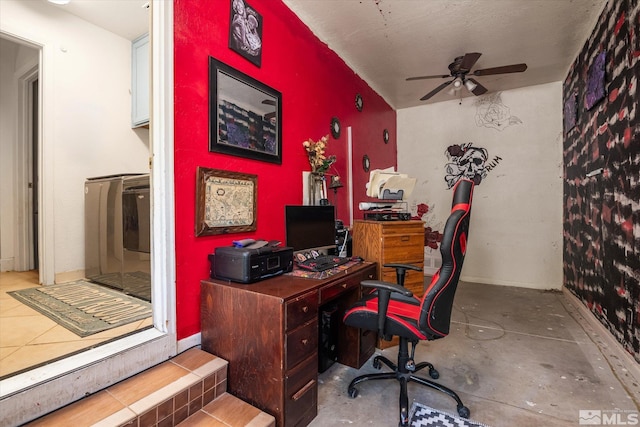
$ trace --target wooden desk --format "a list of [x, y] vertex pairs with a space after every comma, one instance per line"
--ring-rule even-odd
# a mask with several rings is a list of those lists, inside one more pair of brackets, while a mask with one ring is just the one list
[[[342, 313], [362, 296], [360, 281], [376, 278], [376, 264], [362, 263], [327, 278], [318, 280], [285, 275], [247, 285], [218, 280], [206, 280], [201, 282], [202, 349], [229, 361], [228, 378], [228, 390], [234, 395], [273, 415], [278, 427], [305, 426], [317, 415], [318, 325], [319, 308], [329, 302], [336, 303]], [[338, 338], [338, 362], [358, 369], [375, 352], [376, 334], [340, 324]]]

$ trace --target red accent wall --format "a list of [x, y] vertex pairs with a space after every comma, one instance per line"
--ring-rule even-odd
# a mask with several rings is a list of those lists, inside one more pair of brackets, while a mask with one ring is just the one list
[[[174, 4], [175, 82], [175, 178], [177, 337], [181, 339], [200, 332], [200, 281], [208, 276], [209, 266], [207, 256], [215, 247], [230, 245], [232, 240], [247, 238], [279, 239], [284, 242], [284, 204], [302, 204], [302, 172], [310, 169], [302, 142], [309, 138], [316, 140], [329, 133], [330, 119], [335, 116], [341, 120], [342, 132], [339, 139], [330, 138], [327, 153], [337, 155], [336, 170], [347, 185], [347, 127], [352, 126], [354, 170], [354, 216], [358, 219], [357, 203], [365, 198], [365, 185], [369, 175], [362, 170], [362, 155], [370, 156], [372, 169], [396, 166], [396, 112], [323, 43], [279, 0], [250, 0], [248, 4], [263, 16], [263, 45], [262, 64], [260, 69], [227, 47], [231, 0], [196, 1], [192, 0], [176, 0]], [[282, 93], [283, 153], [282, 166], [208, 151], [208, 56], [212, 56], [266, 84]], [[198, 166], [258, 175], [257, 232], [249, 233], [195, 237], [195, 210], [196, 170]], [[338, 217], [348, 223], [348, 195], [346, 186], [338, 191]], [[360, 93], [365, 101], [362, 113], [355, 108], [355, 93]], [[385, 127], [390, 132], [390, 141], [385, 145], [382, 134]], [[334, 203], [332, 192], [328, 199]]]

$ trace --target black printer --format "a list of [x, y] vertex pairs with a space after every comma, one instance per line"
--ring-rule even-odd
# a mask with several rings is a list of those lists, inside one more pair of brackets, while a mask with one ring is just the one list
[[210, 267], [210, 277], [214, 279], [225, 279], [241, 283], [251, 283], [292, 271], [293, 267], [293, 248], [289, 247], [280, 247], [266, 246], [258, 248], [238, 247], [230, 246], [228, 247], [219, 247], [214, 250], [214, 253], [209, 255]]

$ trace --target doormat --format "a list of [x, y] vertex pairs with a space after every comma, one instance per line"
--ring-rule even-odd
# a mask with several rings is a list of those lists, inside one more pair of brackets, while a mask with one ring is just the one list
[[152, 308], [150, 303], [83, 280], [64, 284], [43, 286], [8, 292], [14, 298], [44, 315], [79, 336], [84, 337], [150, 317], [152, 313]]
[[476, 422], [436, 410], [425, 405], [415, 402], [413, 402], [410, 412], [410, 427], [489, 427], [484, 424]]

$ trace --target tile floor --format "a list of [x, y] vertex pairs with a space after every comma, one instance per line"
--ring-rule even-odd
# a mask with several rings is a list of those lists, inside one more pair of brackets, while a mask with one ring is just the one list
[[150, 318], [135, 322], [83, 338], [79, 337], [38, 312], [26, 306], [6, 293], [10, 291], [38, 286], [38, 271], [28, 271], [26, 272], [0, 272], [0, 378], [11, 375], [38, 365], [91, 347], [142, 328], [152, 325], [152, 319]]
[[[415, 361], [431, 361], [440, 372], [439, 382], [457, 391], [464, 403], [471, 410], [471, 419], [495, 427], [579, 426], [579, 410], [598, 410], [616, 425], [631, 425], [633, 420], [639, 421], [640, 379], [638, 364], [618, 351], [594, 325], [587, 322], [568, 296], [557, 292], [469, 283], [461, 283], [455, 298], [450, 335], [442, 339], [418, 344]], [[359, 370], [336, 364], [319, 376], [318, 415], [308, 427], [341, 426], [398, 426], [398, 384], [396, 380], [369, 381], [358, 385], [359, 394], [354, 400], [347, 396], [347, 387], [352, 378], [365, 373], [377, 372], [371, 365], [371, 359]], [[410, 382], [408, 389], [409, 402], [415, 401], [448, 413], [457, 414], [454, 399], [431, 389]], [[376, 351], [396, 361], [397, 346]]]

